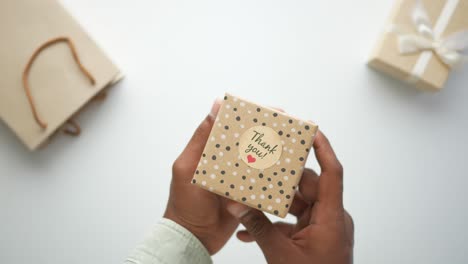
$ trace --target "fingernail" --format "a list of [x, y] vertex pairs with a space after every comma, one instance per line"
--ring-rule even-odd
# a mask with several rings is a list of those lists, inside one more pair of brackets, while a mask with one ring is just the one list
[[210, 111], [210, 114], [209, 115], [213, 118], [215, 118], [216, 117], [220, 107], [221, 101], [221, 99], [217, 98], [214, 102]]
[[236, 218], [239, 219], [241, 218], [249, 212], [249, 208], [244, 205], [236, 203], [231, 203], [233, 204], [228, 204], [227, 208], [228, 212]]

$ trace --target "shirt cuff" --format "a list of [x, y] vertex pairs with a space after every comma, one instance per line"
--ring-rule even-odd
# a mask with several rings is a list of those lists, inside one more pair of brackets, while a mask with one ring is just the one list
[[130, 264], [153, 264], [157, 263], [168, 264], [182, 264], [186, 263], [203, 264], [211, 264], [212, 261], [209, 253], [200, 241], [189, 231], [180, 225], [171, 220], [163, 218], [157, 224], [153, 230], [145, 240], [143, 244], [139, 245], [129, 257], [127, 258], [126, 263]]

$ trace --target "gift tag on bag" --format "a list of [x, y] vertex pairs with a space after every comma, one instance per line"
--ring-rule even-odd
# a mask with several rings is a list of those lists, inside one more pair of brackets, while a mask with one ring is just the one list
[[2, 35], [0, 50], [0, 117], [13, 131], [30, 150], [35, 150], [60, 128], [69, 123], [73, 115], [107, 87], [120, 80], [122, 76], [119, 70], [73, 18], [56, 0], [15, 0], [15, 1], [0, 1], [0, 31]]

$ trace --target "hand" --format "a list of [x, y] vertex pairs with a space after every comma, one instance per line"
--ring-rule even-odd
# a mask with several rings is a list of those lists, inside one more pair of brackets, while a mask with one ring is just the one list
[[164, 217], [173, 221], [184, 227], [197, 237], [212, 255], [221, 249], [232, 235], [239, 223], [226, 209], [227, 199], [202, 189], [192, 184], [191, 181], [207, 141], [216, 116], [220, 106], [220, 102], [216, 101], [210, 113], [200, 125], [195, 132], [185, 149], [173, 164], [173, 175], [171, 184], [170, 195]]
[[343, 184], [343, 169], [326, 137], [319, 131], [314, 142], [315, 154], [321, 168], [320, 178], [313, 170], [306, 169], [299, 185], [299, 190], [294, 199], [289, 212], [297, 217], [297, 221], [295, 225], [279, 222], [274, 224], [261, 212], [238, 203], [228, 202], [228, 210], [246, 227], [247, 231], [239, 231], [237, 235], [239, 239], [245, 242], [256, 241], [260, 247], [269, 263], [315, 263], [320, 264], [327, 263], [334, 264], [353, 263], [354, 228], [352, 218], [344, 209], [342, 200]]

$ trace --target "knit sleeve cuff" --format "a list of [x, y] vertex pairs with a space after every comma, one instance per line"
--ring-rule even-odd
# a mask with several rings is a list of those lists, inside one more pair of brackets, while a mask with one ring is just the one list
[[160, 220], [152, 231], [142, 244], [136, 248], [132, 254], [128, 257], [126, 263], [130, 264], [152, 264], [156, 263], [169, 264], [181, 264], [185, 263], [204, 264], [211, 264], [212, 262], [209, 252], [207, 250], [199, 240], [189, 231], [180, 225], [171, 220], [164, 218]]

